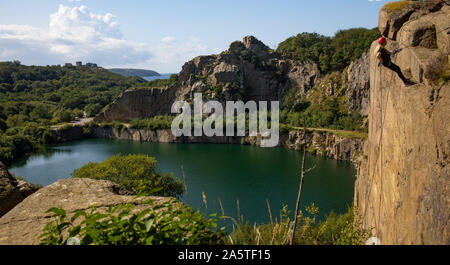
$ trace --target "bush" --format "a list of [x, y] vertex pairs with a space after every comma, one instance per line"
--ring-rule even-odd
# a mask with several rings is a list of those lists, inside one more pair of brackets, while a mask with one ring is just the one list
[[140, 119], [134, 120], [130, 122], [130, 128], [137, 129], [148, 129], [152, 130], [163, 129], [170, 129], [174, 117], [170, 116], [155, 116], [155, 117], [144, 119]]
[[0, 119], [0, 131], [6, 131], [8, 127], [6, 123], [3, 119]]
[[145, 202], [149, 207], [144, 210], [137, 210], [134, 204], [123, 204], [108, 208], [105, 214], [99, 211], [95, 206], [88, 210], [78, 210], [70, 219], [65, 210], [60, 208], [51, 208], [47, 212], [57, 215], [44, 228], [41, 237], [41, 244], [48, 245], [58, 245], [67, 244], [68, 237], [75, 237], [80, 240], [80, 244], [107, 245], [208, 245], [223, 244], [225, 235], [224, 228], [217, 230], [217, 222], [219, 218], [205, 219], [199, 211], [195, 211], [191, 208], [171, 201], [156, 205], [150, 200]]
[[299, 215], [300, 225], [295, 234], [295, 243], [302, 245], [362, 245], [368, 238], [370, 234], [370, 230], [362, 228], [362, 223], [361, 218], [358, 214], [356, 209], [349, 207], [347, 212], [339, 215], [332, 212], [325, 218], [325, 220], [317, 223], [316, 219], [318, 214], [318, 208], [313, 205], [306, 208], [307, 212], [310, 216], [304, 216], [301, 211]]
[[183, 187], [180, 180], [172, 176], [172, 174], [163, 174], [157, 171], [157, 161], [153, 158], [146, 155], [133, 155], [123, 156], [119, 154], [112, 157], [100, 163], [95, 162], [91, 162], [81, 168], [74, 170], [71, 177], [80, 178], [85, 178], [109, 180], [114, 182], [120, 185], [124, 188], [133, 193], [143, 195], [153, 195], [178, 197], [182, 195], [183, 191]]
[[54, 123], [60, 123], [69, 122], [73, 121], [75, 117], [74, 113], [70, 110], [63, 110], [57, 113], [52, 121]]
[[308, 127], [319, 128], [326, 128], [357, 131], [366, 130], [363, 128], [363, 121], [364, 117], [357, 112], [350, 114], [348, 114], [346, 99], [345, 97], [331, 96], [319, 103], [312, 103], [304, 99], [300, 99], [300, 103], [295, 104], [297, 105], [299, 111], [294, 110], [289, 112], [289, 106], [285, 106], [287, 109], [282, 110], [280, 114], [280, 121], [289, 125], [297, 127], [303, 126], [303, 120], [305, 120]]

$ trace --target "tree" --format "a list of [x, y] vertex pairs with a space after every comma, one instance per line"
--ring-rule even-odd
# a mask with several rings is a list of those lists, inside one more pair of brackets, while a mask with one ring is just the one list
[[100, 163], [95, 162], [91, 162], [80, 168], [73, 171], [72, 177], [110, 180], [120, 185], [127, 190], [136, 194], [180, 197], [183, 192], [183, 187], [181, 181], [170, 174], [164, 174], [157, 171], [157, 161], [152, 157], [143, 154], [123, 156], [119, 154], [108, 159]]
[[72, 111], [68, 110], [63, 110], [59, 112], [58, 112], [55, 117], [53, 121], [53, 122], [57, 123], [68, 122], [72, 121], [74, 119], [74, 115]]
[[0, 131], [6, 131], [7, 127], [8, 129], [6, 122], [2, 119], [0, 119]]
[[84, 110], [85, 110], [87, 116], [90, 117], [97, 115], [102, 109], [102, 106], [98, 103], [96, 103], [94, 104], [91, 103], [87, 105]]

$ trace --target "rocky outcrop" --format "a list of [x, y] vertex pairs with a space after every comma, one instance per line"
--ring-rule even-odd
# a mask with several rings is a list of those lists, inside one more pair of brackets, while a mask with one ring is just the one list
[[97, 138], [116, 139], [138, 141], [150, 142], [171, 143], [205, 143], [228, 144], [241, 144], [241, 137], [229, 136], [216, 136], [212, 137], [202, 136], [191, 136], [189, 137], [185, 136], [175, 137], [170, 129], [159, 129], [155, 130], [145, 129], [138, 129], [128, 128], [124, 127], [120, 129], [115, 129], [111, 127], [98, 127], [93, 129], [93, 136]]
[[381, 10], [379, 14], [379, 22], [378, 26], [382, 35], [386, 36], [391, 39], [396, 40], [397, 34], [401, 28], [406, 22], [411, 21], [430, 13], [435, 12], [440, 10], [444, 4], [445, 1], [437, 0], [426, 1], [420, 0], [411, 0], [409, 1], [398, 1], [386, 4]]
[[354, 61], [341, 72], [332, 72], [325, 75], [316, 80], [312, 91], [306, 95], [312, 102], [319, 103], [331, 96], [342, 97], [346, 96], [347, 100], [348, 113], [358, 112], [363, 116], [367, 116], [369, 103], [369, 51], [365, 51], [360, 58]]
[[[284, 102], [287, 95], [299, 99], [306, 95], [321, 100], [329, 96], [346, 96], [348, 100], [348, 107], [349, 113], [357, 112], [367, 116], [369, 88], [369, 67], [368, 52], [353, 62], [343, 72], [336, 72], [322, 76], [317, 64], [308, 61], [302, 63], [287, 59], [281, 54], [269, 48], [253, 36], [246, 36], [243, 40], [231, 43], [229, 49], [217, 55], [199, 56], [184, 64], [176, 82], [164, 88], [129, 90], [124, 93], [95, 118], [96, 122], [107, 122], [116, 121], [127, 122], [134, 119], [154, 116], [171, 114], [171, 105], [178, 100], [185, 100], [191, 103], [195, 93], [202, 93], [204, 100], [214, 99], [221, 102], [242, 100], [267, 101], [280, 101], [280, 107], [284, 107]], [[308, 95], [314, 87], [313, 95]]]
[[293, 88], [304, 94], [313, 87], [320, 74], [316, 64], [308, 62], [300, 63], [284, 59], [282, 55], [272, 50], [252, 36], [247, 36], [241, 41], [232, 42], [228, 50], [216, 55], [200, 56], [184, 64], [176, 82], [168, 87], [148, 89], [129, 90], [124, 93], [95, 118], [96, 122], [105, 122], [117, 121], [126, 122], [134, 119], [154, 116], [171, 114], [171, 105], [178, 100], [184, 100], [191, 102], [195, 92], [202, 93], [204, 99], [213, 99], [223, 102], [229, 100], [235, 101], [239, 100], [272, 101], [279, 101], [282, 106], [286, 92]]
[[157, 88], [133, 90], [127, 90], [117, 99], [112, 103], [93, 120], [96, 122], [110, 122], [115, 121], [128, 122], [135, 119], [146, 117], [150, 117], [158, 115], [163, 115], [170, 114], [171, 105], [176, 100], [175, 95], [176, 86], [172, 86], [167, 88]]
[[150, 198], [156, 204], [168, 201], [171, 198], [157, 197], [142, 197], [138, 199], [134, 196], [130, 195], [118, 185], [112, 182], [104, 180], [80, 179], [70, 178], [58, 181], [39, 190], [27, 198], [0, 219], [0, 245], [30, 245], [39, 244], [39, 237], [44, 227], [51, 219], [53, 213], [46, 213], [47, 210], [53, 207], [62, 207], [67, 213], [69, 217], [79, 210], [89, 209], [94, 203], [99, 211], [103, 211], [110, 206], [126, 203], [135, 203], [140, 210], [150, 206], [142, 203]]
[[308, 131], [306, 135], [306, 139], [303, 138], [303, 131], [290, 131], [288, 137], [282, 145], [290, 149], [299, 150], [303, 149], [304, 144], [307, 144], [306, 149], [313, 154], [338, 160], [349, 161], [357, 165], [357, 161], [362, 154], [362, 148], [364, 143], [364, 139], [356, 138], [343, 137], [330, 133], [324, 132]]
[[38, 189], [37, 187], [26, 181], [22, 180], [18, 180], [13, 177], [7, 170], [3, 163], [0, 161], [0, 217], [7, 213], [7, 212], [13, 208], [27, 197]]
[[[397, 56], [392, 57], [394, 62], [418, 84], [406, 87], [396, 74], [384, 67], [379, 67], [375, 54], [377, 43], [372, 44], [370, 56], [370, 88], [369, 131], [368, 141], [364, 148], [365, 155], [359, 168], [355, 189], [355, 204], [359, 207], [365, 226], [373, 229], [373, 235], [381, 239], [382, 244], [450, 244], [449, 233], [450, 199], [449, 195], [450, 173], [450, 84], [439, 79], [440, 72], [448, 68], [449, 41], [450, 37], [444, 29], [450, 26], [450, 7], [445, 5], [439, 10], [429, 10], [424, 13], [422, 9], [412, 9], [412, 14], [398, 27], [396, 16], [385, 18], [384, 9], [380, 15], [380, 29], [383, 33], [388, 28], [389, 35], [403, 43], [409, 43]], [[424, 42], [418, 41], [418, 36], [423, 35], [423, 28], [434, 27], [436, 34], [429, 35], [437, 46], [424, 47]], [[399, 42], [389, 40], [388, 50], [399, 47]]]
[[369, 105], [369, 93], [370, 89], [369, 74], [369, 68], [370, 64], [369, 57], [369, 51], [367, 51], [358, 59], [352, 62], [344, 71], [345, 96], [347, 97], [348, 109], [350, 113], [355, 112], [359, 112], [361, 115], [366, 116], [368, 115]]

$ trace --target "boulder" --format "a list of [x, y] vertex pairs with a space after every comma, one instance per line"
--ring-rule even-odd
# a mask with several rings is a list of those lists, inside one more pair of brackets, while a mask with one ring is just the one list
[[379, 14], [379, 22], [378, 26], [381, 33], [391, 39], [396, 40], [396, 37], [399, 30], [406, 22], [422, 17], [428, 13], [435, 12], [441, 9], [443, 5], [443, 1], [426, 1], [414, 0], [412, 1], [398, 1], [389, 3], [384, 6], [381, 10]]
[[32, 184], [26, 181], [22, 180], [17, 180], [9, 173], [4, 164], [0, 161], [0, 217], [4, 215], [18, 204], [25, 198], [36, 191], [38, 188]]
[[72, 215], [76, 211], [82, 209], [89, 209], [92, 205], [96, 205], [99, 211], [103, 211], [110, 206], [126, 203], [135, 203], [139, 209], [150, 207], [142, 202], [150, 199], [156, 203], [162, 203], [170, 200], [170, 198], [149, 196], [137, 198], [129, 193], [118, 185], [112, 182], [104, 180], [81, 179], [77, 178], [71, 178], [58, 181], [39, 190], [24, 200], [0, 219], [0, 244], [5, 245], [26, 245], [39, 244], [39, 236], [42, 232], [43, 227], [51, 220], [53, 213], [46, 213], [47, 210], [53, 207], [61, 207], [67, 212], [68, 216]]

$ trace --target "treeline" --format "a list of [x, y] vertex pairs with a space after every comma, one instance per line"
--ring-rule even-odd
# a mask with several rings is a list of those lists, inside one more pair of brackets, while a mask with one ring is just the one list
[[378, 28], [369, 29], [361, 28], [355, 28], [351, 29], [338, 31], [333, 38], [315, 33], [302, 33], [291, 37], [282, 42], [278, 46], [277, 51], [281, 53], [290, 59], [303, 62], [308, 60], [317, 63], [322, 73], [342, 70], [352, 62], [360, 57], [370, 46], [373, 41], [380, 36]]

